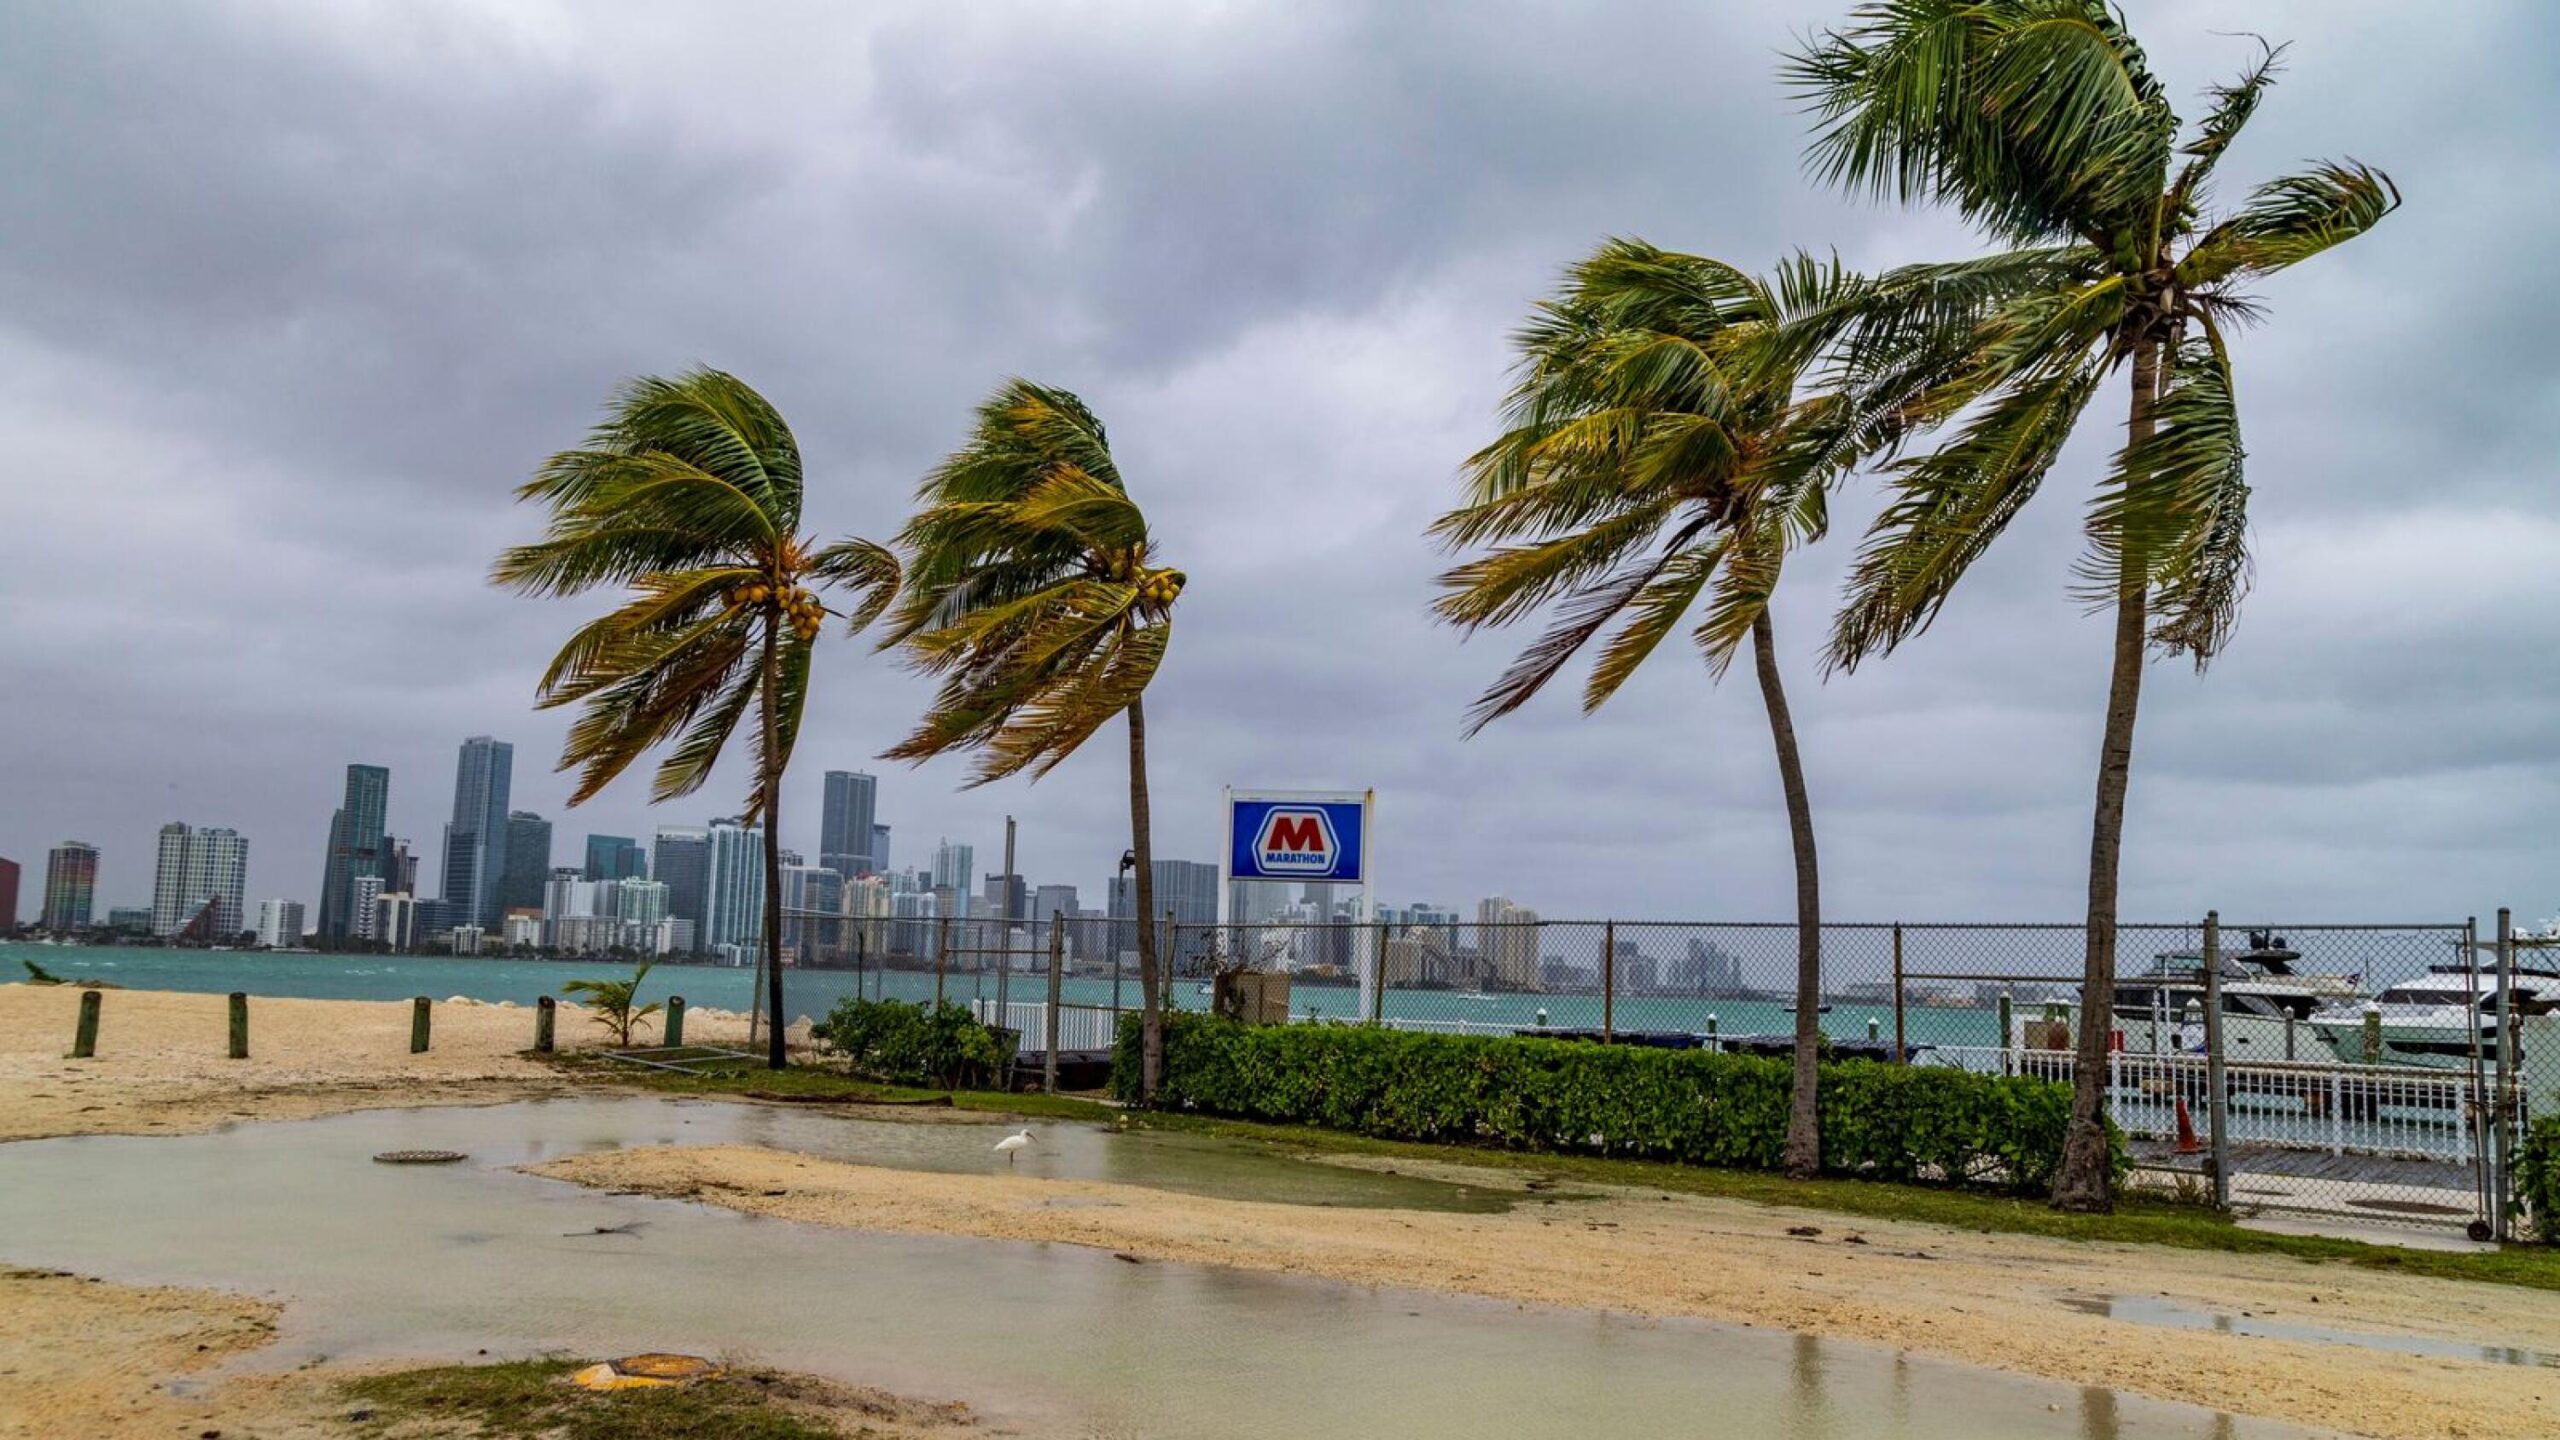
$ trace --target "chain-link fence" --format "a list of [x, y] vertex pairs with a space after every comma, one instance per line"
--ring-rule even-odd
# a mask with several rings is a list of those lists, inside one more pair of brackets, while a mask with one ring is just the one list
[[[2107, 1001], [2107, 1104], [2134, 1152], [2136, 1185], [2254, 1212], [2287, 1212], [2502, 1230], [2513, 1137], [2529, 1115], [2560, 1113], [2560, 940], [2500, 946], [2468, 923], [2369, 925], [2211, 924], [2203, 921], [2120, 925]], [[1814, 962], [1816, 1023], [1833, 1055], [2072, 1080], [2082, 1020], [2087, 934], [2082, 924], [1843, 923], [1823, 926], [1809, 958], [1792, 923], [1606, 921], [1180, 924], [1168, 917], [1153, 928], [1166, 1007], [1207, 1010], [1221, 972], [1268, 974], [1291, 1022], [1346, 1022], [1459, 1034], [1523, 1034], [1783, 1055], [1793, 1046], [1802, 965]], [[1049, 1050], [1088, 1060], [1107, 1050], [1120, 1013], [1140, 1006], [1139, 926], [1131, 917], [1018, 920], [789, 915], [785, 934], [799, 967], [844, 970], [853, 994], [961, 1003], [1016, 1032], [1034, 1068]]]

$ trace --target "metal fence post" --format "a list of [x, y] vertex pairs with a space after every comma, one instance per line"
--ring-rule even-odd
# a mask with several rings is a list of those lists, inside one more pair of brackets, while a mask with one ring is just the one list
[[1614, 1029], [1615, 954], [1614, 937], [1614, 920], [1604, 921], [1603, 939], [1604, 951], [1601, 970], [1602, 1000], [1602, 1027], [1604, 1044], [1613, 1043]]
[[1387, 950], [1389, 935], [1389, 922], [1377, 921], [1376, 926], [1372, 982], [1368, 999], [1367, 1022], [1374, 1025], [1383, 1023], [1384, 996], [1387, 988]]
[[2227, 1092], [2226, 1087], [2218, 911], [2208, 911], [2204, 921], [2202, 949], [2206, 997], [2205, 1036], [2207, 1063], [2209, 1138], [2214, 1208], [2228, 1210], [2230, 1195]]
[[937, 920], [937, 929], [935, 949], [935, 1002], [938, 1010], [945, 1002], [945, 980], [950, 931], [950, 916], [939, 916]]
[[1064, 924], [1062, 912], [1053, 910], [1049, 945], [1043, 1076], [1044, 1093], [1055, 1094], [1057, 1090], [1060, 1014], [1064, 956]]
[[1169, 908], [1164, 913], [1160, 933], [1163, 937], [1158, 966], [1159, 993], [1157, 1000], [1160, 1009], [1172, 1009], [1175, 990], [1173, 972], [1174, 964], [1179, 952], [1176, 912]]
[[1906, 999], [1904, 933], [1902, 924], [1896, 921], [1891, 930], [1893, 982], [1894, 1057], [1895, 1063], [1907, 1063], [1909, 1058], [1906, 1040]]
[[2511, 1177], [2516, 1114], [2515, 1089], [2519, 1061], [2517, 1011], [2513, 1000], [2516, 992], [2516, 959], [2511, 910], [2502, 905], [2497, 912], [2496, 931], [2497, 957], [2497, 1003], [2499, 1070], [2495, 1094], [2497, 1187], [2499, 1200], [2492, 1218], [2494, 1238], [2502, 1243], [2512, 1239], [2508, 1200]]
[[2000, 1035], [1999, 1042], [2002, 1058], [2002, 1074], [2007, 1075], [2015, 1072], [2014, 1049], [2016, 1042], [2014, 1031], [2014, 998], [2012, 990], [2004, 988], [1997, 997], [1996, 1014]]

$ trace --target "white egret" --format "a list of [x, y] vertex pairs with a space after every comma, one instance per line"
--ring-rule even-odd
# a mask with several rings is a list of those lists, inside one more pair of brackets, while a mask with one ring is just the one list
[[1014, 1134], [1008, 1136], [998, 1142], [994, 1148], [996, 1152], [1005, 1155], [1009, 1165], [1015, 1163], [1016, 1153], [1030, 1146], [1032, 1142], [1032, 1133], [1027, 1127]]

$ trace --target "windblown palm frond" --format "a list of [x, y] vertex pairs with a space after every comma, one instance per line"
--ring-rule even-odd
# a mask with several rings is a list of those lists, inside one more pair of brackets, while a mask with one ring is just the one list
[[1576, 265], [1515, 338], [1521, 354], [1504, 433], [1467, 462], [1471, 501], [1439, 517], [1432, 533], [1451, 549], [1481, 551], [1442, 574], [1435, 613], [1466, 631], [1509, 624], [1552, 606], [1554, 622], [1478, 700], [1468, 717], [1469, 734], [1529, 701], [1585, 646], [1611, 629], [1582, 696], [1586, 710], [1606, 702], [1702, 599], [1709, 611], [1690, 637], [1715, 672], [1724, 669], [1764, 608], [1784, 549], [1822, 533], [1826, 489], [1872, 450], [1883, 429], [1836, 397], [1798, 401], [1795, 389], [1817, 358], [1863, 313], [1849, 301], [1863, 283], [1833, 262], [1794, 255], [1764, 279], [1716, 260], [1614, 239]]
[[923, 507], [900, 536], [909, 559], [884, 646], [902, 646], [912, 667], [943, 680], [932, 706], [915, 731], [885, 756], [918, 762], [958, 748], [979, 751], [971, 785], [984, 784], [1023, 771], [1044, 775], [1143, 692], [1163, 657], [1184, 575], [1158, 565], [1143, 513], [1125, 492], [1100, 420], [1071, 393], [1014, 379], [980, 407], [970, 440], [926, 477], [917, 496]]

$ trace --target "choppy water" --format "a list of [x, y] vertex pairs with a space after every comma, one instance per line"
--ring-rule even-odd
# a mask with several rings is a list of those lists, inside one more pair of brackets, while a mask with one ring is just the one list
[[[514, 1173], [508, 1167], [611, 1146], [739, 1139], [802, 1146], [880, 1163], [996, 1168], [985, 1130], [915, 1127], [901, 1139], [822, 1116], [650, 1099], [374, 1112], [168, 1138], [88, 1137], [0, 1145], [0, 1259], [131, 1282], [227, 1287], [286, 1299], [278, 1342], [249, 1363], [278, 1369], [321, 1358], [429, 1360], [537, 1353], [723, 1352], [922, 1396], [963, 1399], [1026, 1429], [1103, 1440], [1279, 1440], [1318, 1436], [1422, 1440], [1721, 1433], [1773, 1440], [2197, 1440], [2280, 1440], [2301, 1430], [1785, 1333], [1690, 1322], [1658, 1322], [1176, 1264], [1130, 1264], [1081, 1247], [858, 1233], [741, 1215], [707, 1206], [606, 1194]], [[1087, 1130], [1058, 1140], [1039, 1162], [1148, 1184], [1196, 1171], [1202, 1157]], [[1223, 1183], [1313, 1194], [1345, 1177], [1254, 1151], [1227, 1158]], [[435, 1168], [377, 1166], [374, 1151], [412, 1147], [468, 1150], [467, 1164]], [[1664, 1265], [1713, 1264], [1703, 1255], [1663, 1255]]]
[[[20, 959], [31, 959], [58, 975], [106, 979], [127, 987], [306, 998], [391, 1000], [420, 995], [529, 1003], [573, 978], [627, 973], [611, 962], [301, 954], [127, 947], [0, 946], [0, 980], [21, 978]], [[1597, 1029], [1603, 1017], [1594, 996], [1485, 994], [1390, 988], [1383, 1009], [1390, 1019], [1493, 1031], [1540, 1023]], [[1721, 1035], [1791, 1033], [1793, 1015], [1779, 1004], [1726, 999], [1621, 996], [1613, 1020], [1620, 1030], [1704, 1031], [1712, 1024]], [[823, 1015], [841, 998], [860, 992], [919, 1002], [934, 998], [937, 979], [928, 971], [791, 970], [785, 976], [789, 1014]], [[752, 969], [693, 965], [659, 965], [648, 976], [646, 997], [681, 994], [693, 1005], [744, 1011], [752, 1003]], [[1907, 1037], [1917, 1044], [1996, 1045], [1998, 1023], [1989, 1011], [1915, 1008], [1906, 1011]], [[1105, 1006], [1139, 1004], [1140, 990], [1132, 976], [1120, 983], [1098, 978], [1067, 979], [1061, 990], [1067, 1004]], [[1359, 1000], [1352, 987], [1301, 983], [1293, 987], [1294, 1012], [1355, 1018]], [[1822, 1017], [1829, 1034], [1863, 1038], [1871, 1023], [1890, 1036], [1891, 1007], [1841, 1004]], [[942, 977], [943, 993], [956, 1001], [997, 995], [995, 974], [959, 970]], [[1020, 1003], [1045, 997], [1045, 978], [1018, 972], [1009, 981], [1010, 998]], [[1197, 981], [1175, 983], [1173, 1001], [1186, 1008], [1206, 1008]]]

